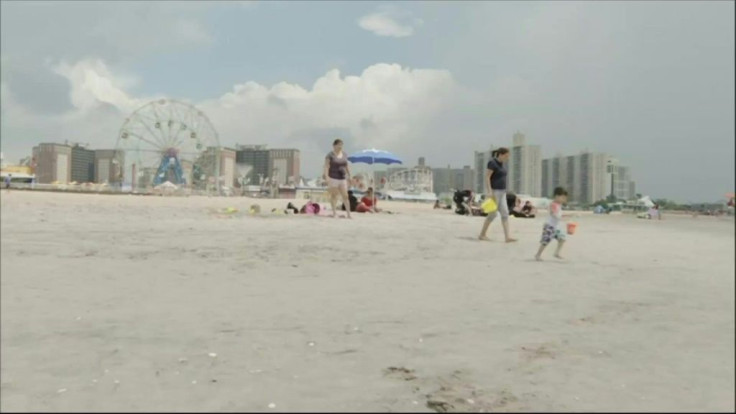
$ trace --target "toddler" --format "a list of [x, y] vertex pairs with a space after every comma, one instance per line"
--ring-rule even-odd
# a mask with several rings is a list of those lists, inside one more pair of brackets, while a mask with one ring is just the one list
[[556, 251], [554, 255], [556, 258], [561, 259], [560, 252], [565, 242], [565, 235], [564, 231], [560, 229], [560, 222], [562, 218], [562, 205], [567, 202], [567, 191], [561, 187], [557, 187], [554, 191], [554, 199], [549, 208], [549, 217], [544, 224], [540, 247], [535, 257], [536, 260], [541, 261], [541, 255], [548, 244], [555, 238], [558, 242]]

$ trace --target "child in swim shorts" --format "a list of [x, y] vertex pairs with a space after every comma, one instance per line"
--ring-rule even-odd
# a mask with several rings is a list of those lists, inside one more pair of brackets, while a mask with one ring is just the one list
[[565, 242], [566, 238], [565, 232], [560, 229], [560, 224], [562, 217], [562, 207], [567, 201], [567, 191], [561, 187], [557, 187], [554, 191], [554, 199], [549, 208], [549, 217], [544, 225], [539, 249], [535, 257], [536, 260], [541, 261], [541, 256], [544, 250], [553, 239], [557, 240], [558, 244], [554, 256], [561, 260], [560, 252]]

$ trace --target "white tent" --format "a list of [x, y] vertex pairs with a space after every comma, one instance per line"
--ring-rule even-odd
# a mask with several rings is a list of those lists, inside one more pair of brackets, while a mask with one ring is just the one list
[[645, 206], [645, 207], [650, 208], [654, 206], [655, 205], [649, 196], [644, 196], [638, 200], [638, 203]]

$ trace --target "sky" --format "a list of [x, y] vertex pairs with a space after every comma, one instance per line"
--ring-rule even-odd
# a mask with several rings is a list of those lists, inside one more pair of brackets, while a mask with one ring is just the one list
[[334, 138], [344, 138], [348, 153], [372, 147], [393, 151], [413, 166], [422, 155], [435, 167], [472, 165], [473, 151], [511, 144], [513, 132], [524, 132], [529, 143], [541, 145], [543, 157], [575, 154], [585, 150], [608, 153], [631, 168], [639, 193], [685, 202], [718, 200], [734, 189], [734, 1], [498, 2], [234, 2], [39, 2], [1, 1], [0, 6], [0, 146], [8, 162], [30, 155], [31, 147], [40, 142], [83, 142], [95, 148], [115, 148], [123, 120], [147, 102], [165, 97], [189, 102], [205, 112], [219, 133], [220, 145], [258, 144], [301, 149], [303, 176], [320, 176], [322, 162]]

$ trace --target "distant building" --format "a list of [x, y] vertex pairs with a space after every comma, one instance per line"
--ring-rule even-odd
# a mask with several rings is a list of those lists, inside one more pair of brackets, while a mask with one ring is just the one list
[[71, 148], [71, 181], [79, 183], [95, 182], [95, 151], [87, 149], [84, 146], [76, 145]]
[[281, 185], [298, 183], [301, 177], [300, 164], [300, 151], [296, 149], [267, 149], [265, 145], [251, 146], [239, 145], [236, 150], [236, 164], [243, 167], [247, 166], [251, 169], [246, 176], [246, 180], [252, 185], [260, 185], [267, 178], [275, 180]]
[[573, 156], [559, 156], [542, 161], [542, 196], [551, 198], [555, 187], [562, 186], [569, 192], [569, 201], [585, 205], [589, 205], [606, 198], [610, 193], [610, 177], [608, 171], [608, 165], [609, 155], [601, 153], [584, 152]]
[[271, 149], [269, 152], [269, 169], [272, 179], [276, 181], [279, 185], [294, 185], [299, 182], [300, 177], [300, 151], [296, 149]]
[[236, 152], [234, 149], [226, 148], [221, 148], [220, 167], [220, 177], [222, 177], [222, 182], [225, 186], [229, 187], [233, 187], [236, 182], [236, 173], [235, 169], [236, 159]]
[[37, 182], [43, 184], [48, 184], [57, 182], [64, 184], [71, 182], [71, 152], [72, 148], [68, 145], [52, 143], [42, 143], [32, 149], [32, 157], [35, 161], [35, 173]]
[[434, 169], [427, 166], [425, 157], [419, 157], [416, 167], [411, 168], [401, 165], [393, 165], [383, 170], [374, 171], [378, 189], [392, 187], [398, 188], [403, 186], [407, 188], [415, 187], [421, 189], [417, 191], [431, 192], [434, 187], [433, 180]]
[[239, 166], [246, 166], [250, 167], [250, 170], [246, 176], [247, 183], [251, 185], [260, 185], [262, 179], [269, 177], [269, 171], [270, 151], [264, 146], [244, 146], [240, 145], [236, 147], [236, 164]]
[[377, 188], [383, 188], [388, 181], [391, 176], [397, 173], [408, 169], [406, 167], [392, 166], [384, 170], [375, 171], [375, 177], [377, 184], [378, 182]]
[[125, 151], [111, 150], [95, 150], [95, 182], [100, 183], [117, 184], [122, 183], [123, 176], [123, 170], [125, 155]]
[[492, 151], [494, 150], [494, 146], [491, 146], [489, 150], [485, 151], [475, 151], [474, 156], [474, 175], [475, 175], [473, 187], [476, 193], [485, 193], [486, 188], [485, 181], [485, 176], [487, 168], [488, 163], [492, 157]]
[[467, 189], [474, 190], [475, 186], [475, 171], [469, 166], [465, 166], [461, 169], [448, 167], [446, 168], [432, 168], [433, 180], [433, 193], [440, 194], [454, 190], [462, 190]]
[[236, 182], [236, 163], [237, 153], [234, 149], [219, 147], [207, 147], [194, 161], [192, 165], [183, 165], [182, 169], [192, 168], [192, 187], [194, 188], [211, 190], [215, 188], [219, 178], [219, 183], [224, 186], [229, 188], [234, 186]]
[[612, 158], [608, 160], [607, 171], [609, 176], [608, 179], [608, 191], [609, 195], [614, 197], [619, 200], [633, 200], [635, 197], [635, 184], [631, 177], [631, 173], [630, 168], [619, 164], [618, 160]]
[[542, 166], [541, 147], [538, 145], [527, 145], [525, 135], [517, 131], [513, 136], [513, 142], [510, 149], [511, 153], [507, 166], [508, 174], [508, 190], [518, 194], [525, 194], [534, 197], [540, 197], [542, 192], [541, 185], [542, 179], [541, 175]]

